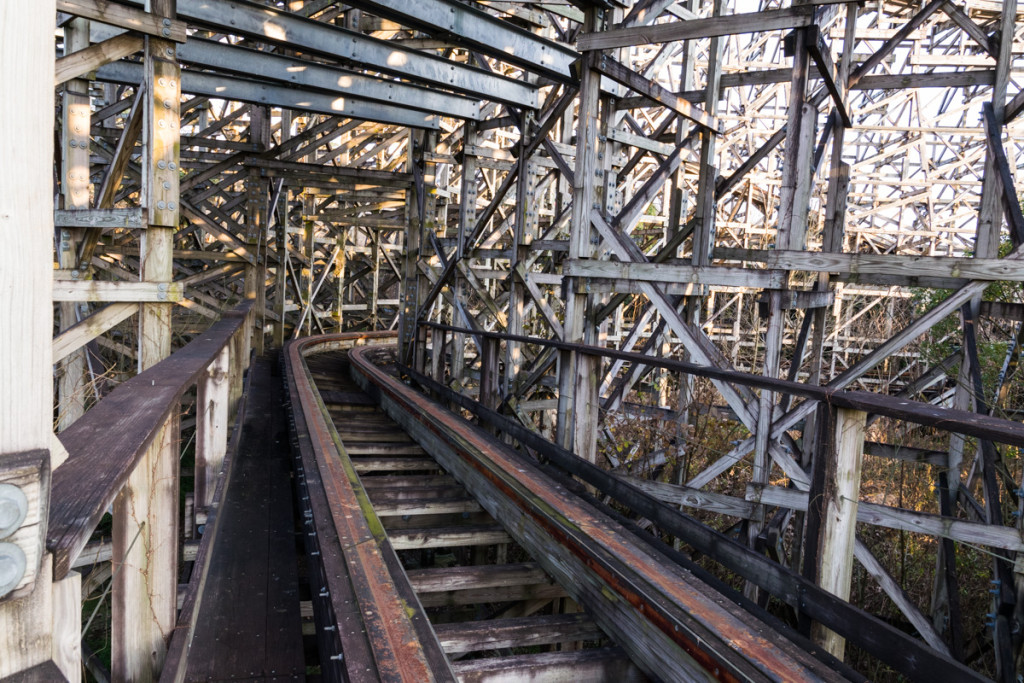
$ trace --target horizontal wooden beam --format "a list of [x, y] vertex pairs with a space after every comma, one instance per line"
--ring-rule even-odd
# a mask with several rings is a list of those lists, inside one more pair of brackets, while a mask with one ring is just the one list
[[[181, 86], [182, 92], [228, 100], [283, 107], [297, 110], [328, 114], [411, 127], [437, 129], [439, 125], [437, 116], [401, 107], [347, 97], [342, 97], [317, 91], [298, 89], [283, 85], [268, 84], [224, 75], [184, 70], [181, 75]], [[96, 80], [131, 85], [142, 83], [143, 65], [129, 62], [118, 62], [101, 66], [96, 73]]]
[[369, 100], [435, 113], [440, 112], [455, 118], [476, 120], [480, 118], [480, 100], [388, 79], [387, 80], [306, 60], [199, 39], [192, 39], [179, 48], [178, 54], [180, 61], [266, 81], [289, 83], [291, 87], [320, 89], [347, 97]]
[[[919, 533], [941, 538], [948, 538], [960, 542], [1020, 552], [1024, 550], [1024, 542], [1019, 531], [1014, 528], [967, 521], [866, 502], [858, 501], [857, 521], [861, 523]], [[807, 492], [773, 486], [763, 486], [756, 484], [748, 484], [745, 498], [749, 501], [765, 505], [783, 507], [806, 512], [808, 496]]]
[[179, 283], [133, 282], [127, 281], [75, 280], [55, 279], [53, 283], [53, 301], [84, 302], [126, 302], [171, 303], [179, 301], [184, 297], [184, 287]]
[[249, 36], [260, 42], [276, 44], [287, 49], [322, 55], [349, 62], [374, 71], [469, 94], [475, 97], [536, 109], [539, 102], [538, 91], [535, 86], [434, 55], [323, 22], [307, 19], [289, 12], [248, 3], [236, 3], [229, 0], [177, 0], [178, 16], [227, 34]]
[[1018, 261], [1002, 259], [990, 259], [959, 257], [941, 257], [894, 254], [859, 254], [729, 248], [715, 248], [714, 257], [720, 259], [749, 261], [763, 263], [768, 267], [786, 270], [859, 274], [903, 274], [916, 277], [950, 277], [992, 281], [1024, 281], [1024, 270]]
[[56, 0], [57, 11], [66, 13], [136, 32], [181, 43], [186, 41], [186, 23], [182, 21], [158, 16], [145, 11], [140, 8], [131, 7], [106, 0]]
[[779, 271], [764, 270], [758, 271], [736, 267], [714, 266], [697, 266], [656, 263], [625, 262], [584, 259], [573, 259], [563, 262], [563, 275], [584, 278], [612, 279], [618, 282], [627, 281], [636, 281], [666, 283], [686, 283], [708, 285], [780, 289], [786, 286], [786, 274]]
[[111, 229], [141, 229], [147, 227], [146, 211], [139, 207], [120, 209], [91, 209], [63, 210], [59, 209], [54, 211], [54, 222], [56, 228], [88, 228]]
[[601, 32], [585, 33], [578, 38], [577, 46], [580, 51], [600, 50], [745, 33], [789, 29], [807, 26], [813, 24], [814, 7], [809, 4], [796, 7], [713, 17], [610, 30]]
[[529, 70], [566, 83], [572, 82], [571, 65], [580, 55], [571, 47], [536, 35], [529, 31], [481, 10], [456, 0], [418, 0], [414, 4], [404, 0], [353, 0], [350, 4], [432, 35], [443, 36], [446, 42], [464, 46], [503, 61], [521, 66]]

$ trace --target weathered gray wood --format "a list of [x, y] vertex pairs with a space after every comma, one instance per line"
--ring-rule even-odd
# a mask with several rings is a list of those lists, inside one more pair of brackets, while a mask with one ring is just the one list
[[876, 255], [872, 254], [831, 253], [799, 251], [739, 249], [735, 248], [719, 248], [715, 250], [716, 258], [760, 262], [771, 268], [817, 272], [881, 274], [888, 275], [904, 273], [916, 277], [948, 277], [990, 281], [1024, 281], [1024, 270], [1013, 260], [958, 257], [919, 256], [893, 254]]
[[109, 25], [180, 43], [186, 40], [186, 22], [170, 18], [165, 22], [164, 17], [156, 13], [150, 13], [141, 9], [101, 0], [56, 0], [56, 10], [88, 19], [96, 20]]
[[146, 227], [146, 220], [143, 208], [137, 208], [58, 210], [54, 211], [54, 222], [56, 227], [71, 228], [123, 229], [141, 229]]
[[104, 64], [121, 59], [142, 50], [144, 39], [140, 36], [129, 34], [122, 34], [108, 39], [58, 59], [55, 66], [55, 85], [59, 85], [69, 80], [84, 76]]
[[571, 681], [614, 681], [624, 683], [640, 683], [648, 680], [619, 648], [535, 654], [473, 660], [456, 663], [453, 668], [464, 683], [515, 683], [526, 680], [536, 683], [567, 683]]
[[58, 361], [136, 313], [139, 306], [135, 303], [112, 303], [96, 311], [75, 325], [61, 332], [53, 339], [52, 348], [54, 362]]
[[814, 7], [809, 4], [790, 8], [689, 20], [582, 34], [577, 41], [577, 47], [582, 51], [615, 48], [726, 35], [802, 27], [810, 25], [813, 21]]
[[[1016, 529], [942, 517], [938, 515], [913, 511], [860, 501], [857, 510], [857, 522], [940, 537], [946, 537], [961, 542], [1020, 552], [1024, 551], [1024, 541]], [[807, 494], [800, 491], [771, 486], [761, 487], [748, 487], [746, 498], [771, 506], [780, 506], [802, 511], [807, 509]]]
[[[861, 469], [863, 458], [862, 450], [867, 413], [860, 411], [839, 409], [836, 413], [833, 444], [827, 446], [828, 459], [822, 504], [822, 527], [819, 556], [818, 582], [821, 587], [845, 600], [849, 600], [852, 574]], [[812, 637], [841, 662], [845, 656], [845, 638], [818, 624], [812, 631]]]
[[694, 508], [749, 520], [753, 513], [754, 505], [749, 502], [735, 497], [708, 491], [703, 491], [691, 487], [649, 480], [628, 475], [618, 474], [617, 476], [660, 501], [677, 505]]
[[528, 647], [586, 640], [597, 640], [603, 638], [603, 633], [585, 613], [562, 615], [538, 616], [527, 618], [499, 619], [435, 625], [435, 630], [446, 653], [453, 654], [509, 648]]

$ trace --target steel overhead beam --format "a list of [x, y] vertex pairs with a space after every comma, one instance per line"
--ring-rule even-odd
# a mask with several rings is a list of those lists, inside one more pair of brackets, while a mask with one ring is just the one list
[[177, 0], [177, 17], [229, 34], [247, 36], [259, 41], [279, 45], [287, 49], [313, 53], [357, 64], [361, 67], [407, 79], [469, 94], [475, 97], [533, 109], [539, 106], [538, 90], [535, 86], [379, 39], [346, 29], [241, 0]]
[[[410, 127], [439, 129], [438, 117], [414, 110], [345, 97], [338, 97], [324, 93], [298, 89], [284, 85], [271, 85], [223, 75], [191, 71], [183, 71], [181, 75], [181, 86], [182, 92], [222, 99], [274, 106]], [[142, 64], [119, 62], [106, 65], [97, 70], [97, 80], [138, 86], [142, 78]]]
[[447, 42], [457, 44], [567, 84], [576, 83], [570, 67], [581, 55], [570, 47], [538, 36], [525, 29], [456, 0], [419, 0], [412, 2], [405, 0], [352, 0], [347, 4], [367, 10], [411, 28], [443, 38]]
[[380, 102], [430, 112], [440, 112], [455, 118], [476, 120], [480, 119], [480, 102], [470, 98], [338, 69], [325, 65], [270, 53], [193, 38], [178, 48], [179, 59], [184, 62], [220, 71], [329, 91], [341, 95]]

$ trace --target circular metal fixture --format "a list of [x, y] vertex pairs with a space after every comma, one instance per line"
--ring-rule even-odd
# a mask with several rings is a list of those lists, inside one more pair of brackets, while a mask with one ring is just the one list
[[12, 543], [0, 543], [0, 597], [7, 595], [20, 583], [25, 574], [27, 565], [25, 554], [20, 547]]
[[27, 515], [28, 509], [28, 502], [24, 493], [19, 487], [9, 484], [0, 484], [0, 538], [5, 538], [11, 535], [20, 527]]

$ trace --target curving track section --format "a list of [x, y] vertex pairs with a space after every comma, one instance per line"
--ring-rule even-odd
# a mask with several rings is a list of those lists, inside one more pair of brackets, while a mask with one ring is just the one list
[[325, 680], [374, 680], [555, 681], [584, 680], [833, 681], [855, 676], [839, 665], [833, 668], [698, 579], [610, 514], [574, 491], [574, 485], [397, 378], [390, 337], [380, 334], [312, 337], [290, 344], [285, 360], [308, 555], [314, 560], [314, 607]]

